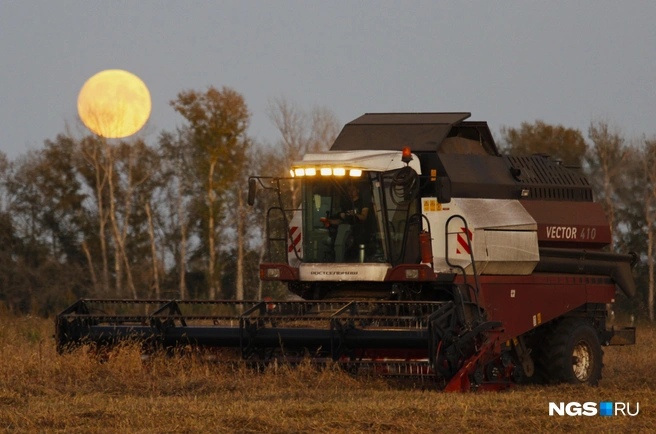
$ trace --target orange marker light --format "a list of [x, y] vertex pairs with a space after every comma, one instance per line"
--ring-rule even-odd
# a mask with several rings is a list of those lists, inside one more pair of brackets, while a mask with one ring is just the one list
[[402, 161], [407, 164], [408, 163], [412, 160], [412, 153], [410, 147], [406, 146], [402, 148]]

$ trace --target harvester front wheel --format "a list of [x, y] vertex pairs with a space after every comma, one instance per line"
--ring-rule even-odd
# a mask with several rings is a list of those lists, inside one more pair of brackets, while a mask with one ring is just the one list
[[548, 334], [543, 351], [543, 375], [548, 382], [558, 383], [585, 384], [596, 386], [601, 378], [603, 353], [597, 331], [585, 321], [577, 319], [566, 319], [558, 323]]

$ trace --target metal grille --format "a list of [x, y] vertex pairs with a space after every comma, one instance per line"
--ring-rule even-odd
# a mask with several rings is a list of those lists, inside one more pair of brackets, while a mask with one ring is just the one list
[[541, 155], [533, 156], [507, 156], [503, 157], [510, 168], [514, 178], [521, 186], [529, 191], [528, 199], [577, 201], [593, 201], [592, 189], [587, 180], [579, 170], [565, 166], [547, 156]]

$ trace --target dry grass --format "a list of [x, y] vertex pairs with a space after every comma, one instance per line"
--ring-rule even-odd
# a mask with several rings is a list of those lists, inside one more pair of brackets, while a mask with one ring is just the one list
[[[54, 346], [52, 322], [34, 318], [2, 317], [0, 323], [0, 432], [126, 433], [158, 433], [239, 432], [243, 433], [344, 432], [500, 432], [514, 430], [533, 432], [652, 432], [656, 423], [656, 368], [653, 358], [656, 353], [656, 328], [639, 327], [637, 346], [605, 348], [604, 378], [598, 388], [561, 386], [557, 387], [516, 387], [507, 392], [451, 394], [430, 390], [399, 389], [377, 379], [354, 378], [336, 369], [320, 370], [304, 365], [294, 369], [280, 367], [261, 373], [200, 362], [185, 358], [156, 358], [145, 367], [136, 348], [123, 347], [103, 363], [86, 349], [64, 356], [57, 356]], [[602, 400], [640, 402], [640, 414], [636, 417], [548, 417], [548, 401], [598, 401]]]

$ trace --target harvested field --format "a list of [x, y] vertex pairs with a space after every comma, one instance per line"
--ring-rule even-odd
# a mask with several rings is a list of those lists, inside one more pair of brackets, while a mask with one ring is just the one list
[[[36, 318], [3, 316], [0, 322], [0, 432], [71, 433], [188, 433], [205, 432], [248, 433], [341, 432], [358, 433], [395, 432], [412, 433], [435, 432], [506, 432], [519, 429], [528, 432], [653, 432], [656, 422], [656, 327], [638, 327], [638, 345], [625, 347], [606, 347], [604, 377], [597, 388], [564, 386], [545, 387], [519, 386], [505, 392], [452, 394], [418, 388], [399, 387], [379, 379], [352, 377], [337, 368], [318, 369], [307, 364], [294, 368], [272, 367], [260, 373], [244, 368], [235, 368], [183, 358], [158, 357], [144, 365], [138, 348], [127, 346], [114, 352], [103, 362], [86, 348], [63, 356], [56, 355], [53, 335], [53, 321]], [[614, 401], [630, 402], [632, 412], [639, 402], [640, 413], [636, 417], [566, 416], [548, 416], [549, 401], [561, 402]]]

